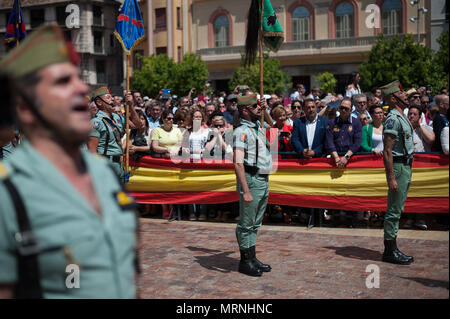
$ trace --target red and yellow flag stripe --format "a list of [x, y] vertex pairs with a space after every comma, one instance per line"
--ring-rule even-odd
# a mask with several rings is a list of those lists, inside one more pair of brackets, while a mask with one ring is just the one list
[[[334, 209], [382, 211], [386, 210], [387, 192], [387, 183], [382, 159], [372, 155], [358, 155], [353, 157], [345, 169], [338, 169], [332, 165], [331, 160], [326, 158], [293, 160], [282, 160], [275, 164], [276, 170], [270, 177], [269, 190], [269, 203], [273, 204]], [[127, 188], [139, 203], [168, 203], [179, 204], [183, 203], [212, 204], [232, 202], [240, 199], [236, 189], [236, 180], [232, 162], [221, 162], [175, 163], [169, 159], [145, 157], [138, 164], [134, 163]], [[448, 212], [449, 182], [449, 155], [415, 154], [412, 181], [405, 208], [405, 212]]]

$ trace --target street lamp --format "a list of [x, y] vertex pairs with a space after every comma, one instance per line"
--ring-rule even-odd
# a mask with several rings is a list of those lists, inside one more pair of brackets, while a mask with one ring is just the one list
[[420, 23], [421, 15], [420, 13], [426, 14], [428, 11], [426, 8], [420, 7], [420, 0], [413, 0], [415, 1], [410, 1], [410, 5], [413, 6], [417, 5], [418, 10], [417, 11], [417, 16], [415, 16], [409, 19], [413, 23], [417, 21], [417, 35], [418, 43], [420, 43]]

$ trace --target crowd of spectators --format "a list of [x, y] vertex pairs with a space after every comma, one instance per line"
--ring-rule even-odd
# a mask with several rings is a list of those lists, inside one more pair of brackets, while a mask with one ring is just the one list
[[[285, 95], [273, 93], [265, 95], [268, 107], [267, 111], [272, 127], [267, 136], [269, 143], [277, 147], [279, 159], [288, 158], [310, 158], [327, 156], [333, 159], [337, 167], [344, 168], [355, 153], [370, 153], [382, 157], [383, 145], [383, 125], [390, 108], [384, 104], [380, 88], [375, 88], [369, 92], [362, 92], [359, 85], [360, 75], [355, 73], [344, 94], [332, 94], [315, 87], [309, 90], [302, 84], [295, 86], [290, 94]], [[195, 95], [195, 89], [191, 90], [188, 95], [180, 98], [165, 94], [162, 89], [156, 97], [142, 97], [140, 92], [129, 92], [124, 96], [113, 96], [114, 112], [125, 115], [125, 103], [132, 93], [133, 106], [143, 126], [140, 130], [136, 130], [130, 121], [130, 157], [136, 161], [145, 156], [169, 158], [174, 155], [182, 155], [190, 157], [192, 161], [199, 161], [206, 156], [232, 159], [232, 129], [240, 124], [237, 109], [237, 96], [246, 94], [252, 90], [247, 86], [238, 85], [230, 95], [223, 91], [206, 94], [211, 85], [207, 83], [202, 94]], [[441, 94], [433, 96], [429, 87], [418, 87], [408, 90], [409, 108], [405, 109], [405, 115], [410, 121], [414, 129], [415, 152], [439, 152], [448, 154], [449, 149], [448, 126], [448, 90], [442, 90]], [[224, 221], [233, 217], [233, 204], [216, 207], [209, 205], [189, 205], [185, 210], [190, 220], [205, 220], [209, 218]], [[357, 218], [367, 221], [381, 213], [329, 211], [320, 211], [325, 220]], [[311, 211], [293, 207], [269, 207], [280, 220], [289, 221], [302, 218], [302, 211]], [[167, 205], [160, 207], [145, 207], [143, 213], [153, 214], [162, 212], [162, 217], [167, 218], [180, 209], [180, 205]], [[426, 229], [427, 225], [422, 215], [411, 214], [407, 225]], [[93, 101], [89, 106], [93, 118], [99, 109]]]

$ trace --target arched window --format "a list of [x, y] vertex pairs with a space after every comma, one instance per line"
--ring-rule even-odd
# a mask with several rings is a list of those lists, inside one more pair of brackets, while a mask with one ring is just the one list
[[292, 41], [305, 41], [310, 40], [310, 32], [311, 34], [310, 25], [310, 13], [307, 8], [303, 6], [298, 6], [292, 13]]
[[385, 0], [382, 6], [382, 23], [383, 33], [387, 35], [393, 35], [402, 33], [402, 5], [400, 0]]
[[335, 33], [335, 38], [348, 38], [354, 36], [354, 13], [353, 6], [347, 2], [343, 2], [336, 7], [335, 16], [335, 26], [336, 24]]
[[214, 24], [214, 46], [217, 47], [224, 47], [229, 46], [229, 22], [227, 16], [223, 15], [220, 16], [215, 19]]

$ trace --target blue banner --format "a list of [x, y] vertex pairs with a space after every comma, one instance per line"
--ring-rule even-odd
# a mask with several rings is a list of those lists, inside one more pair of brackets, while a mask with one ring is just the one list
[[133, 48], [137, 44], [144, 39], [144, 26], [142, 17], [139, 6], [136, 0], [125, 0], [117, 18], [116, 25], [114, 33], [117, 38], [122, 45], [123, 49], [127, 55], [130, 55]]
[[7, 45], [11, 48], [15, 47], [16, 45], [26, 37], [26, 29], [25, 24], [23, 21], [22, 11], [18, 0], [14, 0], [13, 8], [9, 17], [5, 35], [4, 39]]

